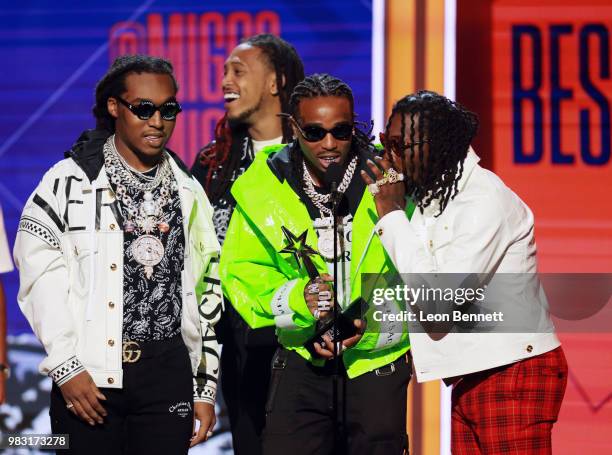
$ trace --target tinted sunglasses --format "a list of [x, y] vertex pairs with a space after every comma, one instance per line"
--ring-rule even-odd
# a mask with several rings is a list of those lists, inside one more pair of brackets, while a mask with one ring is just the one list
[[283, 117], [291, 119], [304, 139], [309, 142], [317, 142], [323, 140], [329, 132], [336, 140], [346, 141], [350, 140], [353, 134], [354, 127], [354, 123], [342, 123], [335, 126], [329, 130], [317, 125], [309, 125], [302, 127], [290, 114], [279, 114]]
[[412, 149], [417, 146], [421, 144], [430, 143], [432, 140], [427, 139], [420, 141], [416, 141], [411, 143], [407, 143], [403, 142], [400, 138], [392, 137], [387, 137], [382, 131], [379, 135], [381, 143], [387, 151], [391, 151], [403, 157], [406, 149]]
[[118, 101], [126, 107], [141, 120], [148, 120], [159, 110], [160, 113], [163, 120], [171, 121], [176, 120], [177, 115], [182, 111], [180, 104], [174, 100], [168, 101], [158, 106], [148, 100], [141, 100], [138, 105], [133, 105], [120, 97], [115, 97]]

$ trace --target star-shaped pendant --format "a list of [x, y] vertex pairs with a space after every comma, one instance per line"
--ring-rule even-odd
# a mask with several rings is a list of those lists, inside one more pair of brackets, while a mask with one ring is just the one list
[[147, 217], [139, 220], [138, 223], [141, 230], [148, 234], [149, 234], [154, 231], [154, 230], [157, 226], [156, 218], [152, 217]]
[[280, 226], [287, 241], [288, 245], [283, 248], [279, 253], [289, 253], [293, 255], [299, 265], [304, 258], [309, 256], [318, 254], [316, 250], [315, 250], [306, 243], [307, 233], [307, 229], [297, 237], [285, 227]]

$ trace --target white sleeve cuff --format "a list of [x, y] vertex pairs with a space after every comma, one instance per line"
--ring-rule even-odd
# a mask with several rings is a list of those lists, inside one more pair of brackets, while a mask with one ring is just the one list
[[294, 311], [290, 308], [289, 301], [291, 292], [298, 282], [298, 279], [294, 279], [279, 287], [275, 293], [271, 301], [271, 307], [275, 320], [275, 325], [280, 328], [285, 329], [295, 329], [298, 327], [293, 320]]
[[213, 405], [215, 404], [216, 396], [216, 385], [207, 384], [203, 386], [198, 386], [196, 377], [194, 379], [194, 402], [205, 402], [209, 403]]
[[64, 384], [81, 372], [85, 371], [85, 368], [75, 355], [67, 360], [50, 371], [48, 374], [57, 385], [60, 386]]
[[388, 213], [381, 218], [380, 218], [375, 227], [377, 235], [382, 239], [380, 240], [391, 237], [386, 234], [391, 234], [394, 232], [404, 232], [405, 229], [413, 230], [407, 217], [403, 210], [395, 210]]

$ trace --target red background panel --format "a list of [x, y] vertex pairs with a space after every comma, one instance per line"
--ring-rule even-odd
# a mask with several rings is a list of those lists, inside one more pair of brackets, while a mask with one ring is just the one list
[[[602, 2], [574, 1], [531, 1], [527, 7], [524, 2], [498, 1], [493, 4], [492, 12], [493, 84], [492, 109], [493, 119], [494, 169], [530, 206], [536, 217], [536, 229], [541, 269], [548, 272], [597, 272], [612, 271], [612, 205], [609, 198], [612, 174], [611, 164], [596, 166], [586, 164], [581, 160], [579, 138], [579, 110], [590, 109], [590, 136], [594, 153], [601, 151], [599, 109], [582, 87], [579, 76], [579, 33], [586, 24], [601, 24], [612, 35], [612, 5], [606, 5]], [[512, 89], [512, 46], [511, 27], [520, 24], [536, 26], [542, 37], [542, 83], [538, 93], [543, 105], [543, 126], [544, 149], [542, 161], [532, 164], [516, 164], [513, 158], [513, 130], [518, 127], [513, 122]], [[551, 136], [551, 50], [550, 27], [554, 25], [570, 25], [574, 31], [559, 38], [560, 86], [572, 90], [574, 98], [560, 102], [560, 134], [561, 150], [575, 159], [573, 164], [552, 163]], [[599, 41], [591, 38], [589, 42], [590, 58], [590, 79], [609, 101], [612, 96], [612, 80], [599, 77]], [[532, 123], [533, 111], [531, 103], [523, 101], [522, 108], [524, 115], [522, 128], [526, 151], [533, 150], [533, 130], [538, 127]], [[533, 80], [531, 40], [523, 39], [522, 44], [523, 85], [530, 86]]]
[[[545, 1], [470, 0], [458, 2], [457, 45], [457, 99], [481, 117], [481, 129], [474, 145], [485, 165], [495, 171], [531, 208], [535, 216], [540, 271], [546, 272], [612, 272], [612, 163], [596, 166], [584, 163], [580, 154], [580, 109], [589, 109], [591, 147], [595, 156], [601, 149], [599, 108], [581, 85], [579, 69], [579, 34], [586, 24], [598, 24], [607, 30], [609, 50], [612, 49], [612, 3], [608, 1]], [[612, 327], [605, 333], [560, 333], [570, 369], [567, 391], [559, 419], [554, 430], [553, 453], [566, 455], [579, 453], [612, 454]], [[543, 136], [543, 157], [536, 164], [515, 163], [513, 135], [516, 128], [513, 117], [513, 84], [512, 26], [527, 25], [536, 27], [541, 37], [542, 84], [537, 93], [543, 107], [543, 121], [540, 126]], [[571, 25], [572, 32], [559, 38], [559, 86], [573, 91], [571, 99], [560, 102], [560, 150], [576, 159], [573, 164], [559, 164], [552, 161], [551, 44], [551, 26]], [[600, 77], [600, 41], [592, 38], [588, 41], [589, 55], [589, 78], [607, 100], [612, 105], [612, 81], [610, 77]], [[522, 135], [526, 151], [533, 151], [534, 129], [532, 105], [524, 100], [521, 106], [523, 114]], [[521, 41], [522, 83], [528, 88], [533, 82], [532, 47], [529, 39]], [[612, 71], [612, 55], [606, 55], [610, 62]]]

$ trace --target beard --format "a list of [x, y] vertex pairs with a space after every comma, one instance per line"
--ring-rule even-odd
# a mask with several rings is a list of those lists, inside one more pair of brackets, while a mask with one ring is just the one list
[[236, 124], [250, 124], [250, 118], [261, 109], [263, 102], [263, 95], [261, 95], [257, 103], [252, 107], [246, 109], [242, 112], [238, 113], [235, 117], [230, 117], [229, 119], [231, 123]]

